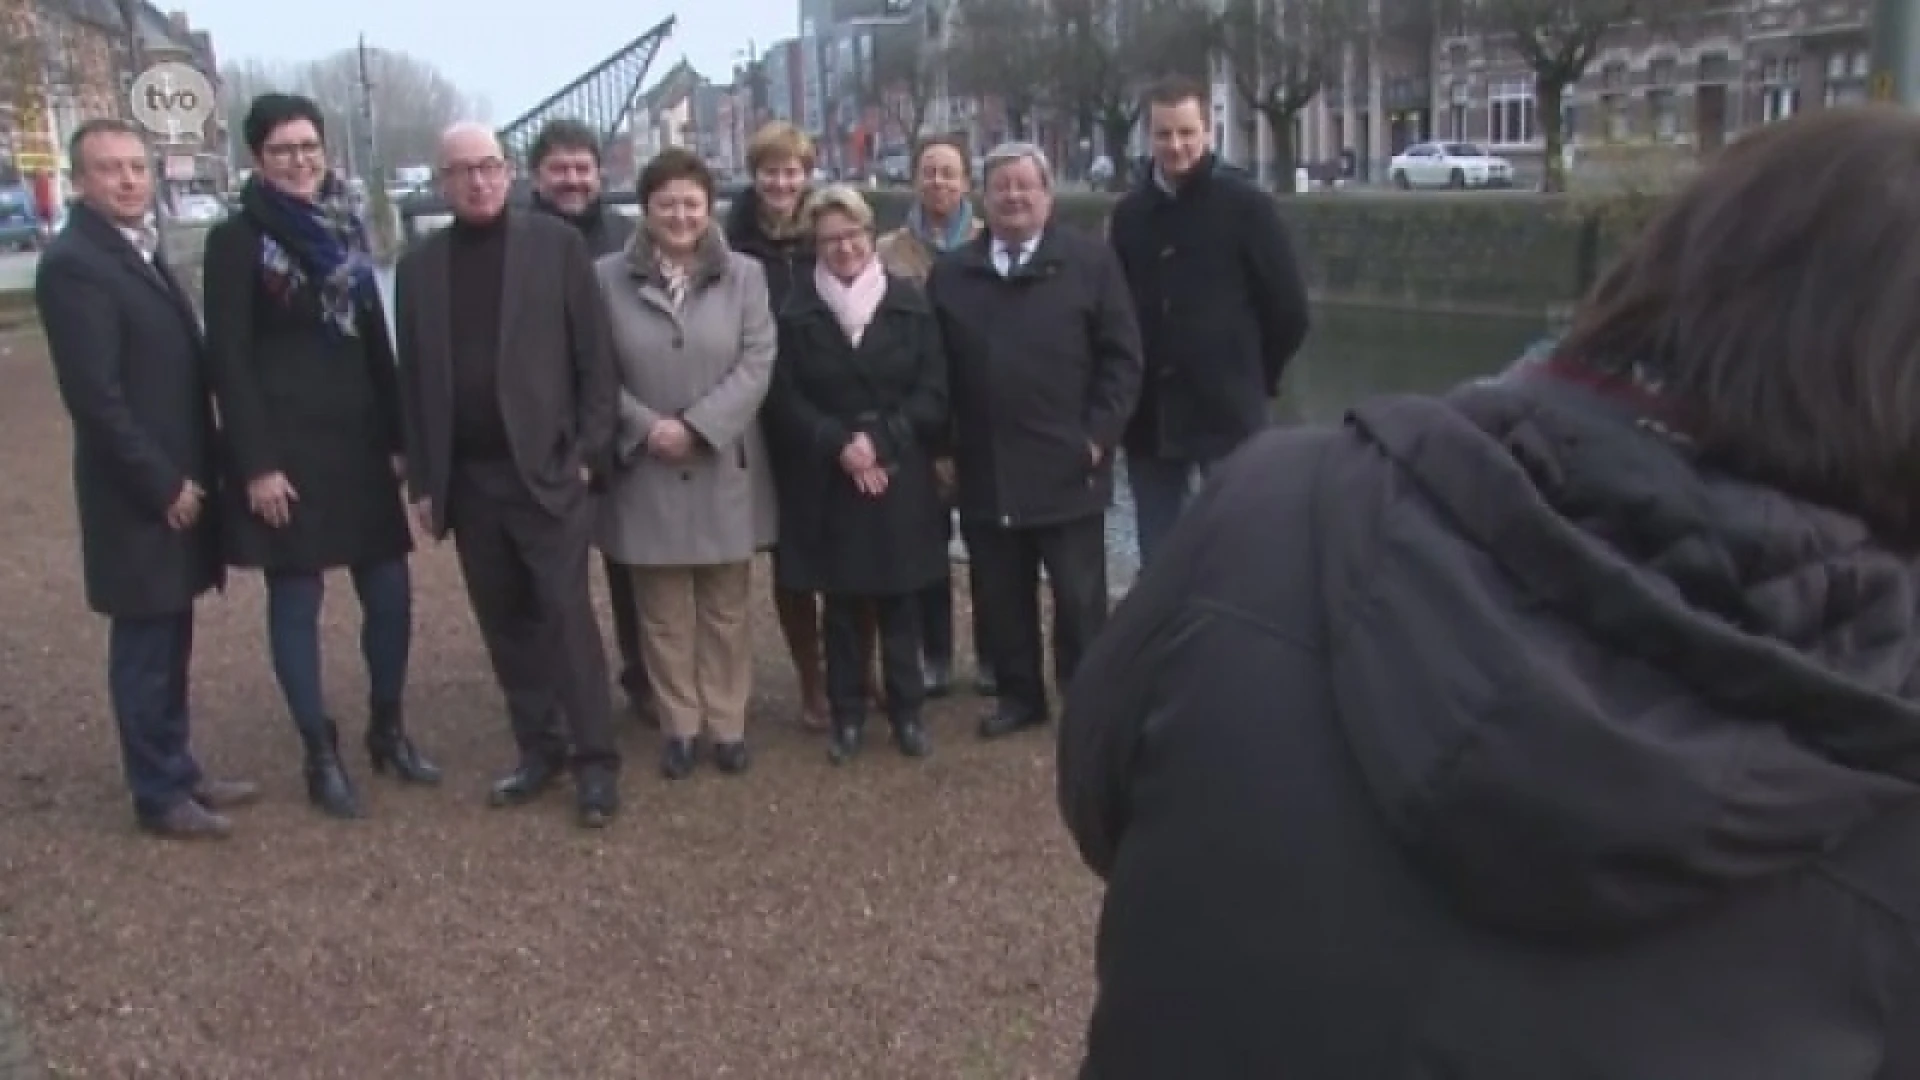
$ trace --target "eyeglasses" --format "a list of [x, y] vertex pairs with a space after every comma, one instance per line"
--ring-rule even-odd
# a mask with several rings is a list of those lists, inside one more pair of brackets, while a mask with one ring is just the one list
[[505, 172], [508, 164], [501, 158], [487, 158], [474, 162], [456, 162], [443, 166], [440, 171], [441, 176], [463, 180], [470, 183], [480, 180], [498, 180]]
[[311, 140], [295, 143], [267, 144], [262, 149], [263, 155], [277, 160], [286, 161], [298, 158], [314, 158], [323, 156], [325, 148], [323, 143]]

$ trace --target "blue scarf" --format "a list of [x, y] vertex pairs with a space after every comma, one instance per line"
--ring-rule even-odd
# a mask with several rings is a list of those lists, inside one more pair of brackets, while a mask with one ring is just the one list
[[920, 203], [916, 202], [908, 211], [906, 225], [910, 232], [937, 253], [946, 253], [963, 246], [970, 237], [973, 223], [973, 213], [970, 201], [963, 199], [951, 216], [942, 235], [938, 236], [932, 235], [926, 225]]
[[329, 329], [345, 337], [358, 337], [360, 308], [379, 304], [376, 273], [363, 223], [353, 212], [345, 185], [328, 173], [316, 200], [311, 202], [287, 194], [253, 176], [242, 191], [242, 209], [262, 233], [261, 267], [274, 292], [285, 298], [304, 286], [313, 290]]

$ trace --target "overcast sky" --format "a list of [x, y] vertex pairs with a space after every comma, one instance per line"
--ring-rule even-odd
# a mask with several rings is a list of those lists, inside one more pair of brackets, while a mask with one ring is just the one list
[[760, 48], [797, 32], [797, 5], [791, 0], [695, 0], [677, 7], [620, 0], [330, 0], [299, 8], [257, 0], [155, 0], [162, 10], [184, 10], [195, 27], [209, 31], [222, 63], [249, 57], [285, 63], [309, 60], [352, 45], [363, 32], [369, 44], [411, 53], [435, 65], [464, 91], [485, 96], [496, 124], [510, 121], [672, 13], [679, 18], [648, 76], [651, 82], [684, 55], [703, 75], [724, 80], [752, 39]]

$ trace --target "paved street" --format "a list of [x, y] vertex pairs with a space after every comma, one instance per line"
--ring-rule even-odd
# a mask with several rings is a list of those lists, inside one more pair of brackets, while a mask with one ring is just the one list
[[0, 293], [29, 290], [32, 286], [34, 273], [37, 262], [37, 255], [32, 253], [6, 252], [0, 254]]

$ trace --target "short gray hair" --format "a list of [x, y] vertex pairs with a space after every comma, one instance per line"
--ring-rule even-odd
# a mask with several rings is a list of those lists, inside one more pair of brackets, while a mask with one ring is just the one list
[[1054, 178], [1050, 163], [1044, 151], [1034, 143], [1022, 141], [1010, 141], [998, 145], [988, 152], [983, 161], [982, 170], [983, 184], [998, 168], [1021, 161], [1032, 162], [1039, 174], [1043, 185], [1050, 190], [1053, 186]]

